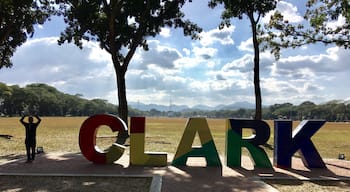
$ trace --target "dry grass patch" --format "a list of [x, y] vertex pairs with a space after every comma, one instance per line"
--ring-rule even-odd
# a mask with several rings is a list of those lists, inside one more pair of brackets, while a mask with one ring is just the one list
[[[82, 123], [87, 117], [43, 117], [42, 121], [37, 130], [37, 146], [43, 146], [45, 151], [50, 152], [56, 151], [71, 152], [79, 152], [78, 140], [79, 130]], [[12, 156], [15, 154], [25, 154], [25, 145], [24, 147], [25, 131], [23, 125], [19, 121], [19, 118], [0, 118], [0, 135], [9, 135], [14, 136], [10, 139], [0, 138], [0, 145], [1, 147], [0, 156]]]
[[327, 192], [331, 191], [342, 192], [349, 192], [350, 186], [350, 181], [333, 181], [329, 180], [325, 181], [310, 181], [288, 180], [265, 180], [264, 182], [276, 188], [281, 192], [302, 192], [306, 191], [311, 192]]

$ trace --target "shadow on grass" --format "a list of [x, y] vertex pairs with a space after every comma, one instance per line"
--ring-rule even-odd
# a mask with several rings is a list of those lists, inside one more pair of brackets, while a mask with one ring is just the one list
[[350, 185], [350, 179], [349, 174], [344, 174], [345, 172], [349, 173], [349, 167], [342, 162], [337, 162], [339, 161], [335, 160], [331, 162], [326, 162], [327, 168], [317, 168], [307, 169], [304, 165], [300, 164], [293, 168], [286, 169], [282, 169], [274, 168], [273, 169], [265, 168], [246, 169], [242, 167], [235, 167], [230, 169], [238, 172], [243, 175], [249, 177], [255, 177], [276, 188], [281, 191], [305, 191], [305, 186], [310, 187], [310, 191], [317, 191], [325, 189], [329, 191], [328, 189], [334, 190], [347, 191], [344, 189], [349, 189]]
[[308, 191], [331, 191], [344, 192], [348, 192], [350, 187], [350, 181], [348, 180], [344, 181], [326, 180], [303, 181], [300, 180], [290, 179], [274, 180], [268, 179], [270, 180], [262, 180], [266, 183], [278, 189], [279, 191], [284, 192]]
[[[307, 188], [307, 191], [338, 191], [343, 192], [347, 191], [350, 187], [350, 178], [342, 175], [338, 175], [329, 169], [327, 168], [317, 168], [305, 170], [289, 169], [284, 169], [284, 172], [279, 171], [277, 172], [275, 171], [268, 173], [262, 169], [254, 169], [255, 174], [259, 176], [262, 181], [272, 186], [282, 192], [286, 191], [287, 192], [305, 191]], [[239, 169], [242, 174], [247, 174], [247, 171], [241, 171], [244, 169]], [[345, 166], [340, 168], [346, 168]]]
[[261, 182], [258, 182], [244, 175], [240, 175], [235, 172], [232, 174], [226, 173], [227, 167], [206, 167], [179, 166], [175, 167], [170, 167], [163, 178], [168, 178], [167, 180], [163, 179], [163, 185], [168, 186], [166, 189], [167, 192], [188, 191], [202, 192], [213, 191], [267, 191], [268, 186]]
[[8, 155], [4, 155], [0, 156], [0, 160], [4, 161], [8, 161], [17, 160], [24, 158], [26, 156], [23, 154], [10, 154]]
[[332, 166], [343, 169], [350, 171], [350, 167], [347, 167], [335, 164], [336, 163], [326, 163], [327, 166]]
[[317, 181], [317, 180], [315, 181], [309, 181], [311, 182], [318, 185], [323, 186], [336, 186], [338, 187], [350, 189], [350, 180], [341, 180], [337, 181], [327, 180]]
[[[304, 170], [294, 169], [285, 169], [289, 172], [299, 175], [299, 177], [307, 178], [311, 180], [349, 180], [350, 178], [348, 175], [349, 174], [345, 175], [340, 174], [341, 172], [346, 173], [344, 172], [348, 172], [349, 169], [345, 167], [339, 166], [334, 166], [338, 171], [339, 173], [336, 172], [334, 168], [332, 169], [327, 168], [329, 167], [323, 168], [312, 168]], [[329, 165], [328, 163], [327, 166]]]
[[[10, 161], [3, 163], [0, 167], [0, 191], [46, 191], [50, 192], [69, 191], [133, 191], [138, 192], [149, 191], [153, 178], [151, 173], [148, 169], [140, 167], [132, 168], [128, 168], [120, 164], [108, 164], [104, 165], [94, 164], [86, 160], [80, 153], [56, 154], [47, 154], [43, 153], [37, 155], [35, 160], [30, 163], [26, 163], [26, 159], [24, 155], [16, 156], [15, 161]], [[3, 156], [2, 158], [12, 159], [15, 157], [9, 156]], [[136, 175], [137, 172], [139, 174], [144, 173], [144, 175]]]
[[243, 175], [250, 176], [256, 176], [262, 179], [276, 178], [287, 179], [296, 179], [303, 180], [307, 179], [312, 180], [350, 180], [350, 162], [348, 161], [338, 160], [334, 159], [325, 161], [326, 167], [324, 168], [307, 168], [302, 162], [301, 158], [293, 158], [293, 164], [292, 168], [288, 168], [284, 169], [275, 167], [270, 169], [268, 168], [257, 168], [253, 169], [237, 168], [231, 168], [237, 171]]
[[72, 191], [83, 191], [87, 192], [100, 191], [123, 191], [144, 192], [149, 191], [152, 179], [152, 177], [122, 177], [104, 176], [106, 177], [74, 176], [65, 177], [61, 176], [18, 176], [12, 175], [10, 176], [0, 176], [0, 191], [45, 191], [49, 192]]
[[14, 136], [10, 135], [6, 135], [0, 134], [0, 138], [8, 139], [8, 140], [12, 138]]
[[[283, 178], [276, 181], [284, 185], [297, 186], [302, 187], [305, 181], [294, 175], [310, 178], [324, 178], [329, 179], [340, 177], [330, 170], [326, 169], [299, 170], [293, 169], [289, 169], [282, 172], [275, 169], [254, 169], [219, 167], [182, 166], [176, 167], [171, 166], [163, 167], [152, 167], [130, 166], [127, 154], [121, 157], [125, 158], [117, 161], [113, 164], [102, 165], [94, 164], [88, 161], [79, 153], [57, 154], [39, 154], [36, 160], [32, 163], [26, 163], [24, 158], [4, 164], [0, 166], [0, 173], [61, 173], [90, 175], [91, 176], [101, 174], [113, 177], [113, 175], [124, 175], [132, 177], [132, 175], [151, 175], [158, 174], [162, 175], [163, 179], [162, 183], [163, 191], [171, 192], [186, 191], [194, 191], [198, 192], [203, 191], [266, 191], [266, 186], [260, 182], [256, 182], [256, 178], [261, 179], [269, 183], [275, 180], [273, 178]], [[92, 185], [99, 186], [103, 184], [103, 181], [100, 181], [95, 184], [85, 180], [76, 182], [79, 184], [73, 184], [85, 189], [86, 186]], [[107, 181], [115, 184], [122, 183], [123, 181], [113, 180]], [[14, 183], [14, 187], [21, 187], [19, 183]], [[56, 182], [63, 185], [64, 179]], [[344, 186], [349, 188], [349, 183], [345, 182]], [[349, 177], [344, 178], [349, 180]]]
[[124, 175], [128, 176], [137, 175], [150, 176], [158, 173], [156, 171], [165, 171], [168, 167], [154, 167], [132, 166], [129, 165], [129, 156], [125, 155], [121, 157], [121, 159], [117, 161], [112, 164], [95, 164], [89, 161], [80, 153], [62, 153], [59, 152], [55, 153], [42, 153], [37, 155], [34, 161], [30, 163], [26, 163], [26, 160], [25, 156], [14, 161], [4, 162], [0, 167], [0, 174], [2, 173], [21, 174], [19, 173], [41, 174], [72, 175], [70, 174], [87, 175], [100, 175], [115, 176]]
[[277, 180], [276, 178], [276, 180], [272, 179], [267, 179], [269, 180], [263, 180], [264, 182], [269, 184], [270, 185], [274, 185], [291, 186], [298, 186], [303, 185], [303, 181], [302, 181], [295, 179], [284, 179], [280, 180], [282, 179]]

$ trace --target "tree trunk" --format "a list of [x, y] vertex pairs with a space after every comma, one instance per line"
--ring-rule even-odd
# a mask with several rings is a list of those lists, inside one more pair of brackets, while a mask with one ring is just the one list
[[116, 72], [117, 79], [118, 97], [118, 114], [121, 119], [128, 125], [128, 108], [126, 96], [125, 76], [125, 74], [119, 71]]
[[[125, 73], [121, 70], [116, 70], [118, 69], [115, 70], [117, 79], [118, 99], [118, 116], [124, 121], [127, 126], [128, 124], [128, 108], [126, 96], [125, 76]], [[116, 143], [121, 144], [125, 144], [126, 140], [129, 136], [127, 129], [126, 131], [119, 131], [117, 138]]]
[[[121, 65], [120, 61], [118, 60], [116, 44], [115, 40], [116, 38], [114, 26], [115, 18], [114, 11], [110, 12], [109, 23], [109, 46], [110, 44], [109, 50], [110, 54], [111, 54], [115, 72], [117, 81], [118, 97], [118, 116], [124, 121], [127, 126], [128, 124], [128, 109], [126, 96], [125, 75], [127, 67], [127, 64]], [[127, 138], [129, 137], [128, 130], [124, 131], [119, 131], [118, 134], [117, 138], [116, 143], [121, 144], [125, 144]]]
[[249, 16], [251, 23], [253, 40], [254, 52], [254, 82], [255, 92], [256, 108], [254, 120], [261, 120], [262, 118], [262, 102], [261, 95], [260, 82], [259, 71], [260, 73], [259, 64], [260, 58], [259, 47], [259, 43], [257, 37], [257, 24], [254, 18], [253, 14], [249, 15]]

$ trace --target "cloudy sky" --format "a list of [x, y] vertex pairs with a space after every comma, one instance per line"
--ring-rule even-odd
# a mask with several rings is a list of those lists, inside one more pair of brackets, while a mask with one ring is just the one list
[[[247, 20], [232, 20], [232, 26], [222, 30], [218, 29], [222, 8], [209, 9], [203, 0], [195, 0], [183, 8], [185, 15], [204, 29], [201, 35], [201, 40], [192, 40], [188, 37], [184, 37], [181, 30], [163, 29], [159, 37], [148, 40], [150, 49], [148, 52], [138, 49], [127, 72], [127, 97], [129, 102], [137, 102], [169, 105], [168, 103], [191, 106], [202, 104], [213, 106], [244, 101], [254, 103], [253, 68], [253, 53], [250, 26]], [[65, 26], [61, 18], [53, 18], [53, 20], [41, 26], [36, 26], [35, 36], [18, 49], [13, 58], [14, 67], [0, 70], [0, 81], [9, 85], [16, 84], [23, 86], [30, 83], [45, 83], [55, 87], [62, 92], [73, 94], [81, 94], [86, 98], [98, 98], [105, 99], [113, 103], [117, 103], [117, 87], [114, 72], [109, 54], [99, 48], [97, 42], [86, 42], [82, 50], [71, 44], [57, 45], [57, 38]], [[350, 94], [347, 84], [350, 80], [348, 63], [347, 59], [350, 58], [350, 51], [333, 46], [315, 45], [310, 45], [295, 49], [283, 50], [280, 61], [275, 61], [274, 57], [267, 52], [261, 53], [261, 82], [263, 105], [289, 102], [297, 105], [304, 101], [311, 101], [319, 103], [335, 99], [347, 99]], [[302, 22], [303, 11], [305, 11], [304, 0], [298, 1], [281, 1], [278, 5], [278, 9], [293, 22]], [[268, 16], [261, 21], [267, 21]]]

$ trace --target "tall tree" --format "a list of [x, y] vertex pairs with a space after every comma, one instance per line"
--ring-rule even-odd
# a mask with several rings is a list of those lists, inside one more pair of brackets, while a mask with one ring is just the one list
[[[117, 81], [118, 95], [118, 114], [127, 124], [128, 120], [128, 110], [126, 94], [125, 77], [129, 64], [135, 52], [138, 47], [143, 47], [144, 50], [148, 50], [147, 41], [147, 37], [154, 37], [160, 32], [162, 27], [183, 27], [184, 35], [188, 35], [194, 38], [198, 38], [197, 33], [201, 31], [199, 27], [188, 20], [184, 20], [184, 13], [180, 10], [186, 1], [182, 0], [110, 0], [60, 0], [65, 20], [68, 25], [66, 29], [61, 35], [59, 42], [60, 45], [66, 41], [73, 42], [82, 49], [82, 40], [89, 40], [98, 41], [103, 49], [110, 53], [114, 67]], [[119, 134], [118, 139], [123, 135], [127, 138], [127, 133]], [[124, 143], [123, 139], [119, 139], [118, 143]]]
[[26, 41], [28, 36], [32, 37], [34, 33], [34, 25], [39, 24], [43, 24], [49, 17], [53, 13], [54, 9], [50, 4], [50, 0], [1, 0], [0, 3], [0, 69], [3, 67], [11, 67], [12, 65], [11, 59], [17, 47], [21, 45]]
[[6, 110], [4, 106], [5, 104], [11, 96], [12, 94], [12, 90], [5, 84], [0, 82], [0, 116], [2, 112], [3, 113], [6, 114]]
[[243, 19], [243, 16], [247, 16], [251, 24], [252, 37], [254, 50], [254, 82], [255, 96], [256, 104], [255, 119], [260, 120], [262, 117], [262, 104], [260, 82], [260, 71], [259, 67], [260, 63], [260, 49], [259, 47], [260, 43], [258, 39], [260, 26], [259, 21], [264, 15], [270, 11], [275, 9], [276, 5], [276, 0], [210, 0], [209, 7], [213, 8], [220, 4], [224, 4], [224, 10], [221, 16], [223, 21], [220, 25], [220, 28], [230, 25], [230, 19], [233, 18]]
[[305, 23], [293, 23], [286, 18], [284, 18], [282, 13], [276, 11], [267, 25], [267, 28], [270, 30], [268, 34], [265, 38], [268, 43], [265, 47], [271, 49], [277, 59], [280, 57], [280, 49], [289, 47], [296, 48], [307, 44], [322, 43], [326, 45], [333, 44], [346, 49], [350, 48], [350, 0], [308, 0], [306, 3], [306, 10], [304, 14]]

